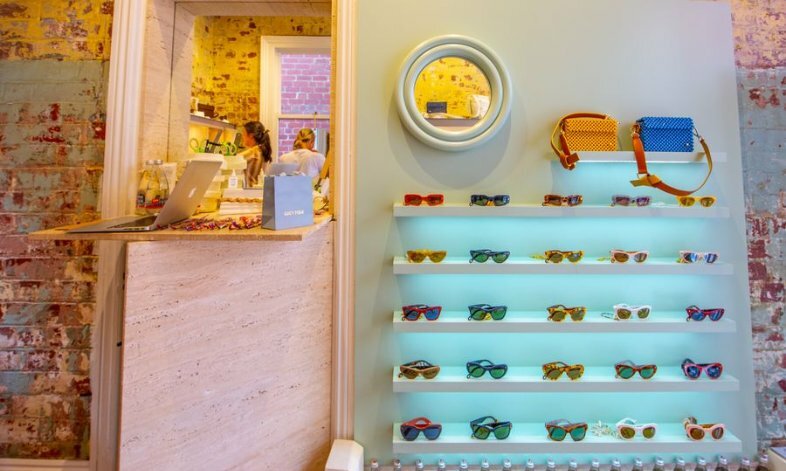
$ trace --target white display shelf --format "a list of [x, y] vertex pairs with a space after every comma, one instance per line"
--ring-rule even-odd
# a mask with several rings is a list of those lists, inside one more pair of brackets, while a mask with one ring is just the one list
[[409, 263], [405, 257], [396, 256], [393, 261], [394, 275], [461, 274], [520, 274], [559, 275], [570, 274], [605, 275], [733, 275], [733, 266], [725, 262], [682, 264], [670, 259], [649, 258], [645, 263], [615, 263], [596, 261], [594, 257], [588, 257], [576, 264], [565, 262], [554, 264], [527, 257], [512, 257], [503, 263], [495, 263], [490, 260], [485, 263], [469, 263], [469, 250], [464, 258], [448, 257], [440, 263], [432, 263], [428, 261], [421, 263]]
[[[678, 164], [705, 163], [705, 156], [704, 152], [646, 152], [647, 164]], [[579, 161], [577, 165], [584, 163], [636, 163], [633, 151], [622, 151], [600, 152], [578, 151]], [[712, 152], [712, 157], [713, 163], [723, 163], [727, 161], [727, 154], [724, 152]], [[550, 154], [554, 163], [559, 163], [559, 159], [552, 153]]]
[[225, 129], [234, 130], [237, 128], [234, 124], [198, 115], [190, 114], [190, 121], [192, 124], [196, 124], [212, 128], [219, 129]]
[[576, 443], [568, 436], [563, 442], [554, 442], [547, 438], [544, 423], [519, 423], [513, 422], [511, 434], [506, 440], [497, 440], [492, 437], [486, 440], [472, 439], [470, 427], [468, 423], [442, 423], [443, 429], [440, 437], [433, 441], [426, 440], [422, 434], [414, 441], [409, 442], [402, 439], [398, 423], [393, 424], [392, 453], [410, 454], [421, 453], [427, 454], [450, 453], [534, 453], [538, 454], [583, 453], [603, 454], [608, 453], [620, 454], [637, 453], [643, 454], [658, 453], [672, 454], [677, 453], [739, 453], [743, 450], [741, 441], [727, 430], [722, 440], [713, 440], [693, 441], [687, 438], [682, 425], [674, 423], [659, 423], [656, 437], [648, 441], [639, 437], [631, 441], [627, 441], [613, 437], [595, 437], [588, 431], [585, 439]]
[[728, 392], [739, 391], [739, 381], [734, 377], [724, 373], [718, 380], [712, 380], [703, 376], [697, 380], [687, 379], [682, 373], [678, 365], [661, 366], [653, 379], [643, 380], [637, 376], [629, 380], [616, 378], [613, 366], [599, 367], [586, 367], [583, 377], [575, 382], [564, 376], [557, 381], [543, 380], [541, 367], [510, 367], [505, 377], [497, 380], [489, 377], [488, 373], [482, 378], [466, 378], [466, 369], [462, 367], [443, 367], [436, 378], [427, 380], [420, 377], [413, 380], [398, 377], [399, 371], [398, 366], [393, 370], [393, 391], [399, 393], [468, 393], [491, 392], [501, 393], [524, 392], [542, 393], [617, 392], [622, 393], [645, 392]]
[[728, 218], [730, 214], [728, 207], [713, 206], [709, 208], [699, 207], [682, 207], [675, 205], [636, 207], [585, 205], [573, 207], [560, 207], [525, 204], [510, 204], [505, 206], [495, 207], [470, 206], [466, 204], [446, 204], [438, 206], [405, 206], [401, 203], [395, 203], [393, 209], [394, 217], [469, 217], [544, 218], [579, 217], [608, 218], [689, 218], [695, 219], [706, 218]]
[[468, 320], [468, 311], [443, 311], [437, 321], [427, 321], [422, 317], [417, 321], [403, 321], [401, 311], [393, 311], [393, 331], [404, 333], [584, 333], [736, 333], [736, 324], [733, 320], [724, 318], [716, 322], [706, 319], [700, 322], [686, 321], [684, 312], [652, 312], [647, 320], [617, 321], [602, 317], [600, 312], [589, 311], [582, 322], [575, 322], [568, 320], [559, 323], [547, 320], [547, 312], [508, 311], [505, 318], [499, 321], [480, 321]]

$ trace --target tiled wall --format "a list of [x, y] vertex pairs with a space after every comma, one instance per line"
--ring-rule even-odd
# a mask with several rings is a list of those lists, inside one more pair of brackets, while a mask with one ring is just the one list
[[105, 94], [113, 3], [96, 0], [47, 1], [0, 1], [0, 457], [85, 459], [89, 453], [91, 387], [88, 375], [93, 314], [96, 258], [89, 242], [32, 242], [25, 236], [29, 231], [96, 218], [97, 197], [103, 161]]

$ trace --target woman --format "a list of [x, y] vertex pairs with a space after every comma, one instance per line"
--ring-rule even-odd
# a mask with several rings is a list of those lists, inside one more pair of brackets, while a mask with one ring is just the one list
[[314, 131], [309, 128], [303, 128], [298, 132], [293, 145], [294, 150], [279, 157], [279, 163], [293, 163], [298, 164], [298, 171], [313, 178], [318, 178], [325, 162], [325, 155], [314, 151], [315, 137]]
[[245, 158], [247, 163], [245, 173], [246, 187], [252, 187], [257, 186], [260, 174], [267, 171], [268, 166], [272, 161], [272, 149], [269, 136], [269, 131], [263, 126], [261, 122], [256, 121], [245, 123], [241, 130], [243, 146], [247, 149], [238, 154]]

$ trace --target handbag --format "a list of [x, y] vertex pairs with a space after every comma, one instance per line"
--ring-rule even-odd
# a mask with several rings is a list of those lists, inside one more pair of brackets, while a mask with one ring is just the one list
[[[655, 117], [645, 117], [638, 120], [632, 127], [632, 137], [634, 153], [638, 169], [637, 179], [630, 182], [634, 187], [643, 186], [650, 186], [675, 196], [685, 196], [696, 192], [706, 184], [712, 172], [713, 167], [710, 150], [706, 142], [696, 129], [691, 118]], [[698, 187], [692, 190], [683, 190], [675, 188], [666, 184], [656, 175], [649, 173], [646, 161], [646, 151], [664, 152], [692, 152], [694, 147], [693, 137], [698, 138], [707, 160], [708, 170], [704, 179]]]
[[[618, 147], [618, 139], [617, 134], [618, 122], [610, 116], [596, 113], [574, 113], [561, 117], [554, 129], [551, 139], [551, 147], [560, 160], [560, 162], [565, 169], [573, 170], [579, 158], [575, 151], [616, 151]], [[559, 149], [554, 141], [559, 134]]]

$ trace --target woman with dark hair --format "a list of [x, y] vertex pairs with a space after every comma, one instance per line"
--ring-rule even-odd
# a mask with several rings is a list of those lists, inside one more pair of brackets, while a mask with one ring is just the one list
[[265, 173], [269, 165], [272, 161], [272, 149], [269, 136], [269, 131], [263, 126], [261, 122], [256, 121], [245, 123], [241, 129], [243, 146], [247, 149], [238, 154], [246, 158], [247, 166], [245, 172], [246, 187], [252, 187], [258, 185], [260, 173]]

